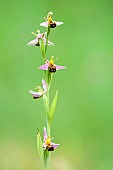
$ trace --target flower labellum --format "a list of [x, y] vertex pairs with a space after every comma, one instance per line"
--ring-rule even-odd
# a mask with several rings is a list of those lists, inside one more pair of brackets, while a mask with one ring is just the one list
[[58, 26], [63, 24], [63, 22], [61, 22], [53, 21], [52, 18], [53, 13], [51, 12], [49, 12], [46, 19], [46, 22], [41, 23], [40, 26], [42, 26], [46, 27], [50, 26], [50, 28], [54, 28]]
[[35, 99], [42, 97], [44, 93], [45, 94], [47, 91], [47, 87], [46, 83], [44, 79], [42, 79], [43, 91], [40, 86], [37, 86], [38, 90], [38, 92], [35, 92], [31, 90], [29, 90], [29, 92], [33, 97]]
[[39, 25], [45, 27], [51, 26], [50, 27], [50, 28], [54, 28], [58, 26], [63, 24], [63, 22], [51, 21], [45, 21], [47, 22], [43, 22]]
[[65, 69], [67, 67], [63, 66], [59, 66], [55, 64], [54, 65], [54, 61], [52, 57], [49, 62], [48, 59], [45, 64], [45, 65], [40, 66], [39, 69], [45, 70], [49, 70], [51, 73], [55, 73], [57, 69], [58, 70]]
[[[38, 34], [32, 33], [33, 34], [37, 37], [36, 38], [28, 43], [27, 45], [30, 46], [40, 46], [40, 40], [42, 39], [44, 41], [44, 45], [46, 45], [46, 42], [45, 33], [40, 34], [39, 32]], [[54, 46], [54, 44], [48, 40], [48, 45], [50, 46]]]
[[46, 128], [44, 126], [44, 137], [43, 148], [44, 150], [53, 151], [55, 149], [56, 149], [57, 146], [59, 146], [59, 144], [56, 144], [50, 141], [54, 138], [52, 138], [49, 136], [47, 136]]

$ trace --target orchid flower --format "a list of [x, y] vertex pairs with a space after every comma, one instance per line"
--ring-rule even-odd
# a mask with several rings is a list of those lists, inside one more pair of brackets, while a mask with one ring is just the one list
[[43, 91], [40, 86], [37, 86], [38, 90], [38, 92], [35, 92], [31, 90], [29, 90], [29, 92], [33, 97], [35, 99], [42, 97], [44, 93], [45, 94], [47, 91], [47, 87], [46, 83], [44, 79], [42, 79]]
[[55, 73], [57, 69], [58, 70], [64, 69], [67, 67], [63, 66], [59, 66], [55, 64], [54, 63], [53, 57], [51, 57], [50, 61], [46, 60], [46, 63], [38, 68], [44, 70], [48, 70], [52, 73]]
[[47, 136], [46, 128], [44, 126], [44, 137], [43, 148], [44, 150], [53, 151], [55, 149], [56, 149], [57, 146], [59, 146], [59, 144], [56, 144], [50, 141], [54, 138], [52, 138], [49, 136]]
[[39, 25], [42, 26], [46, 27], [51, 26], [49, 27], [54, 28], [58, 26], [63, 24], [63, 22], [61, 22], [53, 21], [52, 18], [53, 13], [51, 12], [49, 12], [46, 19], [46, 22], [43, 22]]
[[[44, 45], [46, 45], [46, 42], [45, 33], [40, 34], [38, 31], [38, 34], [35, 34], [33, 31], [32, 34], [33, 34], [37, 37], [33, 40], [31, 41], [26, 45], [31, 46], [40, 46], [40, 40], [42, 39], [44, 41]], [[50, 46], [54, 46], [54, 44], [48, 40], [48, 45]]]

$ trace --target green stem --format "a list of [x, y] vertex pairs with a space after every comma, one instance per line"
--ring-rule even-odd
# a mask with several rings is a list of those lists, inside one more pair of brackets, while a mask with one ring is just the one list
[[48, 102], [48, 107], [47, 111], [48, 109], [47, 118], [47, 132], [49, 137], [50, 135], [50, 126], [48, 121], [48, 117], [50, 108], [49, 103], [50, 103], [49, 100], [49, 92], [50, 88], [49, 87], [50, 85], [48, 83], [48, 90], [47, 94]]
[[[47, 93], [48, 103], [48, 107], [47, 111], [48, 109], [47, 116], [47, 133], [49, 137], [50, 135], [50, 125], [48, 121], [48, 117], [50, 108], [49, 103], [49, 94], [50, 86], [49, 82], [47, 82], [48, 89]], [[48, 152], [46, 160], [46, 165], [45, 170], [49, 170], [50, 162], [50, 152], [46, 151]], [[48, 81], [48, 77], [47, 80]], [[48, 76], [48, 75], [47, 74], [47, 76]]]
[[45, 168], [44, 166], [44, 170], [49, 170], [50, 160], [50, 154], [49, 152], [48, 156], [47, 160], [48, 158]]
[[[50, 108], [49, 105], [49, 95], [50, 85], [50, 81], [48, 75], [48, 71], [45, 71], [46, 78], [47, 82], [47, 89], [48, 89], [47, 93], [48, 103], [48, 107], [46, 115], [47, 130], [48, 137], [49, 135], [50, 137], [50, 126], [48, 121], [49, 109]], [[50, 162], [50, 152], [47, 151], [49, 150], [46, 150], [44, 156], [45, 154], [44, 163], [44, 170], [49, 170]], [[48, 37], [50, 33], [50, 27], [49, 25], [47, 29], [46, 44], [45, 49], [43, 53], [42, 53], [45, 60], [46, 60], [46, 55], [48, 43]]]
[[47, 35], [46, 42], [45, 52], [45, 54], [47, 50], [48, 38], [48, 33]]
[[48, 37], [50, 33], [50, 26], [48, 26], [47, 31], [46, 43], [45, 50], [45, 55], [47, 51], [48, 41]]
[[47, 149], [46, 151], [43, 152], [45, 152], [44, 155], [45, 155], [44, 162], [44, 170], [49, 170], [50, 160], [50, 154]]

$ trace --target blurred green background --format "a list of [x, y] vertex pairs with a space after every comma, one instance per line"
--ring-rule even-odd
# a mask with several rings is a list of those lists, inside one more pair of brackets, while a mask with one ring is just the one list
[[45, 124], [45, 114], [42, 99], [34, 100], [28, 93], [28, 89], [34, 89], [37, 85], [41, 85], [41, 80], [44, 75], [42, 71], [37, 69], [43, 62], [40, 51], [38, 47], [30, 47], [26, 45], [30, 40], [36, 38], [30, 33], [39, 29], [44, 32], [45, 28], [39, 26], [48, 12], [52, 10], [54, 14], [53, 19], [57, 21], [63, 21], [64, 25], [52, 30], [49, 39], [56, 44], [54, 47], [48, 47], [47, 56], [49, 58], [53, 55], [59, 58], [56, 64], [61, 65], [65, 65], [67, 69], [54, 74], [51, 92], [52, 99], [57, 89], [59, 90], [58, 102], [52, 127], [52, 136], [54, 136], [56, 143], [60, 143], [60, 147], [52, 154], [51, 169], [56, 170], [113, 170], [113, 0], [97, 0], [93, 1], [87, 0], [58, 1], [46, 0], [35, 0], [31, 1], [23, 0], [17, 1], [11, 0], [9, 1], [1, 1], [0, 10], [0, 37], [1, 41], [0, 48], [0, 119], [0, 170], [42, 170], [42, 165], [36, 147], [36, 129], [39, 128], [43, 135], [42, 129]]

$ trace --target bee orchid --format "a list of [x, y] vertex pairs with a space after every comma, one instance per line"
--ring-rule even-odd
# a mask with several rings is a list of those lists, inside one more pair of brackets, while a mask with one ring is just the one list
[[47, 91], [47, 87], [46, 83], [44, 79], [42, 79], [43, 91], [40, 86], [37, 86], [38, 90], [38, 92], [35, 92], [31, 90], [29, 90], [29, 92], [33, 97], [35, 99], [42, 97], [44, 93], [45, 94]]
[[63, 22], [61, 22], [53, 21], [52, 18], [53, 13], [51, 12], [49, 12], [46, 19], [46, 22], [41, 23], [40, 26], [42, 26], [46, 27], [50, 26], [50, 28], [54, 28], [58, 26], [63, 24]]
[[51, 73], [55, 73], [57, 69], [58, 70], [64, 69], [67, 67], [63, 66], [59, 66], [55, 64], [54, 63], [53, 57], [52, 56], [49, 62], [47, 59], [45, 65], [40, 66], [39, 69], [45, 70], [49, 70]]
[[[42, 39], [44, 41], [44, 45], [46, 45], [46, 42], [45, 33], [39, 34], [41, 33], [35, 34], [33, 31], [32, 34], [33, 34], [37, 37], [33, 40], [31, 41], [26, 45], [31, 46], [40, 46], [40, 40]], [[54, 44], [48, 40], [48, 45], [50, 46], [54, 46]]]
[[54, 138], [52, 138], [49, 136], [47, 136], [46, 128], [44, 126], [44, 137], [43, 148], [44, 150], [53, 151], [55, 149], [56, 149], [57, 146], [59, 146], [59, 144], [56, 144], [50, 141]]

